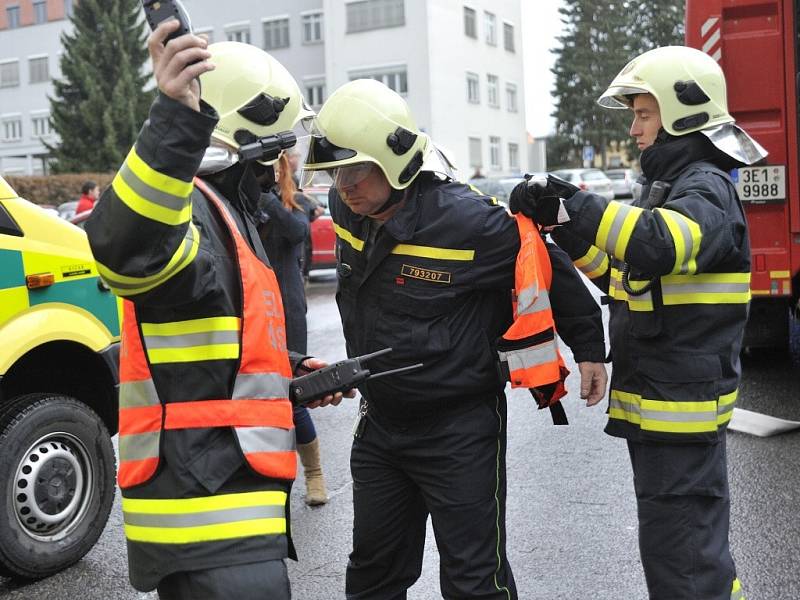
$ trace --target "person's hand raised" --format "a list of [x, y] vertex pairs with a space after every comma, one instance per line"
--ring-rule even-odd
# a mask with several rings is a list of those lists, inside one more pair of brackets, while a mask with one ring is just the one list
[[208, 60], [212, 56], [207, 49], [208, 43], [206, 39], [192, 34], [182, 35], [171, 40], [164, 46], [164, 42], [171, 33], [177, 30], [180, 24], [175, 18], [160, 24], [148, 37], [148, 49], [153, 66], [153, 72], [158, 88], [163, 94], [199, 111], [200, 93], [200, 85], [197, 78], [204, 73], [212, 70], [216, 67]]

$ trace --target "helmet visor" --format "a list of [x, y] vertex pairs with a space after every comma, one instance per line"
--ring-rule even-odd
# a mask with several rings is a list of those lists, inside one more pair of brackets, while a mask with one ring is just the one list
[[369, 162], [357, 163], [334, 169], [332, 173], [333, 185], [339, 190], [345, 189], [357, 185], [366, 179], [373, 171], [376, 168], [374, 164]]
[[628, 109], [632, 107], [628, 97], [632, 95], [636, 95], [650, 92], [642, 88], [618, 86], [614, 86], [608, 88], [597, 101], [599, 105], [606, 108], [619, 109]]

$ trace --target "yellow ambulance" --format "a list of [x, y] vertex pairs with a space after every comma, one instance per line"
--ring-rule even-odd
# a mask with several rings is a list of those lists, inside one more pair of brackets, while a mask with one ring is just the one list
[[118, 302], [100, 280], [84, 231], [23, 199], [0, 176], [0, 576], [38, 578], [50, 575], [76, 562], [90, 550], [102, 532], [109, 515], [115, 492], [115, 456], [111, 438], [117, 428], [119, 327]]

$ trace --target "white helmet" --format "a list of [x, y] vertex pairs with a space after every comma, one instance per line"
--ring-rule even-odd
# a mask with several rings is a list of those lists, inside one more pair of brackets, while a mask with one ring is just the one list
[[680, 136], [699, 131], [707, 135], [718, 148], [744, 163], [751, 164], [766, 156], [766, 151], [735, 124], [735, 119], [728, 113], [725, 76], [720, 66], [712, 57], [696, 49], [683, 46], [667, 46], [648, 51], [630, 61], [620, 72], [598, 100], [599, 104], [607, 108], [631, 108], [630, 96], [647, 93], [652, 95], [658, 102], [663, 129], [673, 136]]
[[304, 172], [336, 169], [347, 166], [365, 163], [377, 165], [382, 171], [392, 188], [399, 190], [407, 188], [416, 178], [432, 146], [429, 137], [419, 130], [406, 102], [401, 96], [380, 82], [368, 78], [352, 81], [338, 88], [322, 106], [314, 124], [316, 135], [312, 136], [304, 167]]
[[215, 69], [200, 75], [202, 99], [217, 111], [220, 117], [211, 139], [235, 150], [262, 137], [293, 130], [300, 123], [313, 117], [314, 113], [306, 105], [304, 97], [297, 83], [285, 67], [268, 53], [253, 45], [237, 42], [219, 42], [208, 46]]

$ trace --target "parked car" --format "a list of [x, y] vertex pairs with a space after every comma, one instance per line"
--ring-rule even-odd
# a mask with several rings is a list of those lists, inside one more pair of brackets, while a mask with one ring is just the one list
[[499, 203], [508, 206], [509, 196], [514, 187], [523, 179], [522, 176], [515, 177], [505, 176], [500, 177], [483, 177], [469, 180], [467, 183], [478, 189], [482, 194], [495, 197]]
[[615, 199], [624, 198], [632, 198], [632, 188], [638, 177], [638, 174], [635, 170], [627, 168], [621, 168], [619, 169], [611, 169], [604, 171], [612, 183], [612, 187]]
[[336, 264], [335, 248], [336, 238], [333, 222], [328, 207], [328, 200], [329, 186], [315, 186], [303, 188], [303, 193], [313, 198], [320, 206], [324, 207], [324, 213], [316, 218], [311, 224], [312, 257], [309, 271], [313, 270], [335, 268]]
[[22, 198], [0, 176], [0, 341], [0, 500], [0, 575], [32, 580], [54, 574], [79, 560], [92, 548], [107, 523], [115, 492], [115, 456], [110, 436], [117, 432], [118, 394], [119, 312], [117, 300], [101, 282], [84, 232]]
[[66, 220], [70, 220], [76, 213], [76, 209], [78, 204], [78, 200], [74, 200], [61, 203], [57, 208], [58, 216]]
[[598, 169], [589, 168], [587, 169], [567, 169], [554, 171], [553, 174], [573, 184], [582, 190], [591, 192], [604, 197], [609, 200], [615, 199], [611, 181], [602, 170]]

